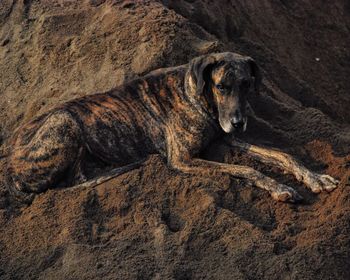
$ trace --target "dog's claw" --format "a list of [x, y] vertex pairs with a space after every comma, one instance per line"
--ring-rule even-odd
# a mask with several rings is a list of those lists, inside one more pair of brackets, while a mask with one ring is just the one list
[[275, 200], [283, 202], [290, 202], [294, 203], [299, 202], [303, 200], [303, 197], [299, 194], [292, 188], [285, 185], [280, 185], [280, 189], [271, 193], [272, 196]]
[[308, 177], [306, 181], [306, 185], [310, 188], [312, 192], [317, 193], [324, 191], [330, 192], [337, 188], [339, 181], [332, 177], [328, 175], [324, 175], [313, 173], [311, 173]]

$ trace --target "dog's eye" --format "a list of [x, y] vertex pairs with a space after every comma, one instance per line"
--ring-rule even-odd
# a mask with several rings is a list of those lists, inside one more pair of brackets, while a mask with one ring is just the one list
[[219, 91], [224, 91], [225, 87], [221, 84], [217, 84], [216, 87]]

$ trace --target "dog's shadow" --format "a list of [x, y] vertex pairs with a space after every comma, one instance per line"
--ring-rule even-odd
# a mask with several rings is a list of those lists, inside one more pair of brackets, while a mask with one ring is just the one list
[[267, 191], [262, 190], [250, 184], [245, 180], [238, 179], [231, 177], [231, 181], [230, 188], [225, 192], [219, 194], [220, 198], [219, 207], [229, 210], [244, 220], [264, 231], [273, 231], [278, 225], [278, 221], [275, 213], [277, 209], [282, 209], [287, 220], [289, 216], [299, 212], [300, 209], [311, 207], [320, 200], [319, 195], [313, 193], [302, 184], [295, 179], [292, 175], [283, 173], [281, 169], [269, 165], [263, 164], [255, 159], [251, 156], [237, 149], [230, 147], [223, 141], [219, 140], [206, 150], [201, 156], [206, 159], [231, 164], [236, 164], [249, 166], [274, 179], [278, 182], [284, 184], [293, 188], [303, 197], [302, 201], [294, 203], [288, 202], [279, 202], [274, 200]]
[[222, 196], [221, 202], [219, 206], [232, 212], [243, 220], [264, 231], [270, 231], [274, 230], [277, 226], [276, 216], [270, 203], [261, 203], [262, 200], [271, 200], [268, 194], [264, 193], [264, 191], [259, 190], [247, 185], [243, 182], [236, 179], [232, 179], [229, 191]]
[[216, 204], [220, 208], [228, 210], [243, 220], [262, 231], [267, 232], [271, 232], [277, 229], [280, 223], [287, 223], [291, 222], [293, 225], [294, 231], [299, 232], [299, 222], [295, 221], [296, 217], [298, 219], [302, 217], [302, 213], [313, 207], [314, 204], [318, 203], [320, 199], [318, 195], [311, 192], [291, 178], [292, 177], [287, 175], [283, 183], [293, 187], [303, 197], [302, 201], [296, 203], [275, 201], [267, 192], [251, 185], [244, 181], [239, 179], [233, 178], [230, 179], [230, 187], [225, 191], [217, 193], [219, 197]]

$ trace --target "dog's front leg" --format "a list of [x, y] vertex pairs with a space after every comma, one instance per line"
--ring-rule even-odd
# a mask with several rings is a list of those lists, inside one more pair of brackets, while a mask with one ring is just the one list
[[254, 185], [262, 189], [267, 190], [274, 199], [280, 201], [286, 201], [295, 202], [300, 200], [303, 198], [293, 189], [285, 185], [279, 183], [270, 177], [266, 176], [250, 167], [244, 166], [227, 164], [215, 162], [199, 159], [195, 159], [175, 157], [169, 162], [172, 167], [185, 173], [189, 173], [194, 175], [207, 176], [213, 174], [220, 174], [226, 173], [231, 175], [237, 178], [241, 178], [246, 180], [250, 182]]
[[327, 175], [323, 175], [312, 172], [305, 167], [301, 164], [296, 161], [292, 156], [283, 152], [272, 149], [268, 149], [245, 143], [235, 140], [230, 140], [228, 143], [232, 146], [240, 149], [250, 154], [261, 161], [265, 163], [271, 164], [279, 167], [288, 172], [292, 173], [296, 178], [298, 180], [304, 183], [312, 192], [317, 193], [322, 191], [326, 191], [330, 192], [336, 188], [339, 182], [331, 176]]

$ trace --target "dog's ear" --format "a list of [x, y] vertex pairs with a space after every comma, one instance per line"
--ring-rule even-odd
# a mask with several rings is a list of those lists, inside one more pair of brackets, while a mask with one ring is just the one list
[[261, 72], [258, 66], [255, 61], [251, 58], [249, 57], [247, 61], [249, 65], [251, 73], [251, 75], [254, 79], [254, 88], [256, 93], [259, 93], [259, 89], [262, 81], [262, 77]]
[[189, 64], [189, 73], [192, 78], [194, 83], [195, 83], [196, 89], [196, 94], [199, 95], [203, 93], [204, 87], [206, 83], [210, 76], [208, 72], [209, 67], [215, 65], [216, 61], [215, 57], [211, 55], [205, 55], [192, 59]]

